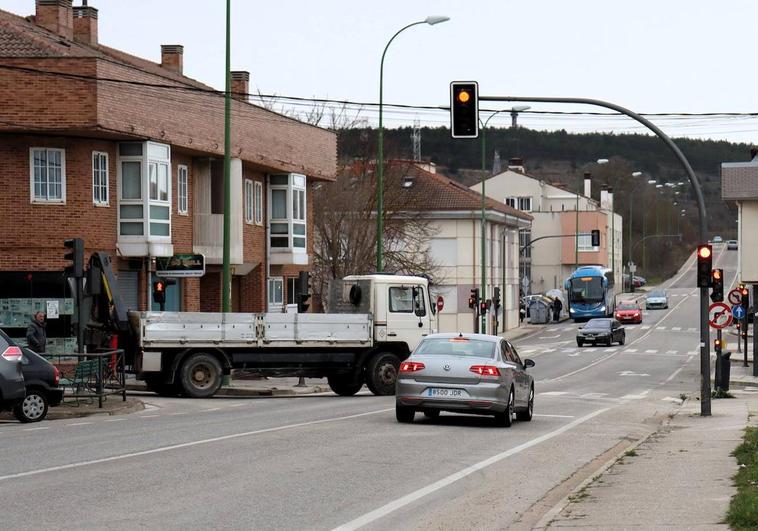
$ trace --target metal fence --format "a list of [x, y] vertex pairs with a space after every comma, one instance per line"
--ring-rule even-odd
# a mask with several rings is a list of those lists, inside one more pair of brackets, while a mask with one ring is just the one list
[[126, 402], [125, 358], [124, 350], [104, 350], [86, 353], [69, 353], [44, 356], [57, 367], [61, 374], [60, 386], [65, 389], [64, 400], [69, 399], [97, 399], [99, 408], [103, 408], [103, 402], [107, 396], [121, 394], [122, 400]]

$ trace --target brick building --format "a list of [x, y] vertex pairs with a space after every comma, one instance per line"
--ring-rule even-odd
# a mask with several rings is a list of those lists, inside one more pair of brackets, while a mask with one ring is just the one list
[[[183, 48], [179, 45], [163, 45], [160, 65], [99, 44], [97, 10], [93, 7], [72, 7], [72, 0], [36, 0], [36, 14], [25, 18], [0, 10], [0, 90], [5, 96], [0, 112], [0, 283], [0, 299], [66, 297], [70, 293], [62, 275], [64, 238], [84, 237], [86, 252], [105, 251], [115, 259], [122, 294], [129, 307], [147, 309], [155, 258], [184, 253], [203, 253], [207, 263], [204, 277], [179, 280], [168, 292], [167, 309], [190, 311], [220, 311], [223, 211], [224, 95], [182, 74]], [[333, 179], [336, 169], [336, 135], [248, 103], [249, 73], [233, 72], [231, 233], [232, 297], [234, 311], [259, 311], [278, 308], [292, 299], [298, 271], [309, 268], [312, 243], [309, 228], [311, 189], [313, 182]]]

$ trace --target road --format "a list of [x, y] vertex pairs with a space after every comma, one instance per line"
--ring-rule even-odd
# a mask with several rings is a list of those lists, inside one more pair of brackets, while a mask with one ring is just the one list
[[[539, 332], [515, 342], [522, 358], [533, 358], [536, 383], [535, 417], [531, 423], [517, 422], [509, 429], [495, 427], [489, 418], [444, 415], [437, 420], [418, 419], [413, 425], [400, 425], [394, 419], [394, 397], [377, 397], [364, 393], [346, 399], [329, 394], [293, 398], [181, 400], [143, 395], [149, 406], [144, 412], [118, 417], [52, 421], [36, 425], [0, 424], [0, 486], [4, 530], [70, 526], [77, 529], [357, 529], [533, 528], [564, 495], [612, 456], [648, 433], [680, 404], [681, 397], [699, 395], [697, 293], [692, 259], [665, 285], [670, 295], [670, 309], [645, 312], [642, 325], [627, 326], [626, 346], [577, 348], [575, 341], [577, 325], [569, 322], [547, 326]], [[716, 265], [725, 269], [727, 287], [733, 283], [737, 253], [715, 247]]]

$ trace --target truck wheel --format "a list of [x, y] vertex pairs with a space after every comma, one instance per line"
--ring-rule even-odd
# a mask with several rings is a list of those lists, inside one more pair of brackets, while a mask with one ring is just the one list
[[162, 397], [176, 397], [180, 391], [179, 387], [174, 383], [171, 384], [165, 383], [163, 374], [145, 374], [144, 379], [147, 390], [153, 392]]
[[383, 396], [394, 395], [400, 359], [394, 354], [385, 352], [377, 354], [371, 358], [366, 368], [366, 383], [369, 389], [373, 394]]
[[328, 377], [328, 383], [332, 391], [338, 395], [343, 396], [354, 396], [363, 386], [363, 381], [356, 381], [352, 375], [334, 375]]
[[213, 396], [221, 386], [223, 370], [217, 358], [211, 355], [204, 353], [197, 353], [189, 356], [183, 363], [180, 370], [180, 378], [181, 386], [186, 396], [193, 398], [205, 398]]

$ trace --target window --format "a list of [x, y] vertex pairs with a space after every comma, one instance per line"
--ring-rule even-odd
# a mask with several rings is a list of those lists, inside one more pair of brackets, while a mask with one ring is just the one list
[[188, 215], [188, 170], [187, 166], [180, 165], [178, 168], [178, 175], [177, 179], [178, 189], [178, 200], [177, 209], [179, 214], [184, 215]]
[[244, 218], [245, 222], [249, 224], [253, 223], [254, 217], [254, 192], [253, 181], [249, 179], [245, 179], [244, 184]]
[[[139, 143], [120, 143], [118, 168], [119, 174], [119, 236], [150, 236], [171, 238], [171, 199], [170, 146], [151, 142]], [[182, 167], [184, 177], [177, 176], [178, 187], [184, 186], [184, 204], [180, 193], [177, 209], [187, 208], [186, 196], [188, 191], [186, 167]], [[148, 194], [142, 193], [146, 189]]]
[[531, 229], [519, 229], [519, 250], [524, 249], [521, 252], [521, 258], [531, 258]]
[[269, 306], [281, 306], [283, 303], [283, 278], [270, 278], [268, 282], [268, 302]]
[[599, 247], [592, 246], [591, 233], [580, 233], [578, 236], [578, 250], [581, 252], [594, 252], [599, 251]]
[[505, 204], [513, 208], [516, 208], [517, 202], [517, 198], [515, 197], [506, 197], [505, 200]]
[[518, 209], [525, 212], [530, 212], [532, 209], [532, 196], [526, 197], [518, 197]]
[[254, 202], [255, 220], [255, 224], [259, 225], [263, 225], [263, 187], [262, 183], [256, 181], [254, 184]]
[[306, 179], [304, 175], [295, 174], [269, 175], [269, 204], [270, 228], [270, 248], [282, 251], [295, 251], [304, 252], [306, 247]]
[[65, 203], [65, 153], [64, 149], [46, 148], [30, 148], [30, 189], [32, 202]]
[[101, 206], [108, 206], [109, 202], [108, 183], [108, 154], [103, 152], [93, 152], [92, 157], [93, 192], [93, 204]]
[[389, 304], [391, 312], [400, 313], [413, 313], [413, 299], [412, 288], [408, 287], [389, 287]]
[[287, 304], [298, 304], [298, 298], [297, 296], [300, 291], [300, 284], [299, 277], [287, 277], [287, 291], [286, 296], [287, 300]]

